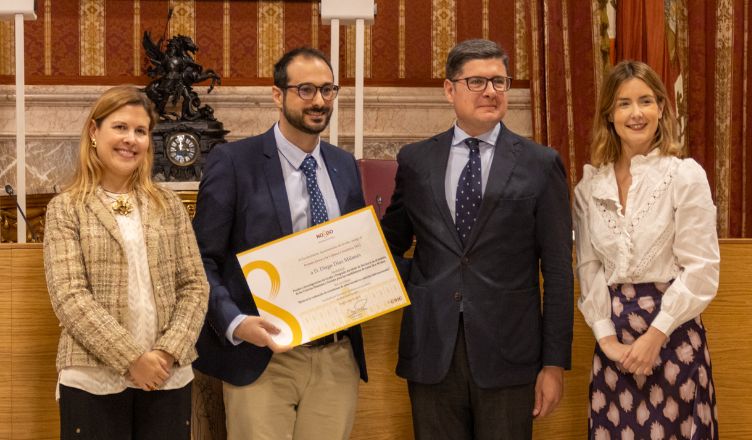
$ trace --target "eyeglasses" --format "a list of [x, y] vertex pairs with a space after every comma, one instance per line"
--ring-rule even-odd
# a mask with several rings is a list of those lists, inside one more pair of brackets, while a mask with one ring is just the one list
[[512, 77], [498, 76], [490, 78], [475, 76], [450, 80], [450, 81], [454, 83], [461, 81], [465, 82], [469, 90], [475, 92], [481, 92], [486, 89], [489, 81], [491, 82], [494, 89], [499, 92], [503, 92], [508, 91], [511, 87], [511, 83]]
[[310, 100], [314, 99], [317, 92], [320, 91], [322, 99], [329, 101], [334, 100], [337, 96], [340, 87], [338, 85], [328, 84], [318, 87], [310, 83], [304, 83], [296, 85], [289, 85], [282, 87], [284, 89], [295, 88], [300, 98], [304, 100]]

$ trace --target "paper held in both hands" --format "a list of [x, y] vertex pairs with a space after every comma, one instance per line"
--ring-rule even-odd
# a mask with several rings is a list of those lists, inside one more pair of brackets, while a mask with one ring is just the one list
[[386, 243], [373, 208], [369, 206], [326, 222], [237, 254], [238, 259], [260, 315], [282, 330], [274, 339], [278, 344], [296, 346], [336, 332], [407, 306], [410, 302]]

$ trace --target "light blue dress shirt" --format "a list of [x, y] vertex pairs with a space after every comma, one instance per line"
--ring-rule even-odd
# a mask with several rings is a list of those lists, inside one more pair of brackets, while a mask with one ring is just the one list
[[[453, 137], [448, 160], [445, 178], [445, 195], [452, 219], [455, 220], [455, 212], [456, 196], [457, 186], [463, 169], [466, 165], [469, 159], [469, 150], [464, 141], [471, 137], [458, 126], [455, 124]], [[492, 130], [475, 137], [481, 141], [479, 145], [481, 164], [482, 190], [484, 195], [489, 176], [490, 168], [494, 155], [496, 142], [500, 132], [501, 126], [499, 122]]]
[[[308, 154], [285, 138], [281, 132], [278, 123], [274, 125], [274, 133], [290, 210], [293, 232], [302, 230], [311, 226], [311, 217], [310, 206], [305, 174], [300, 169], [301, 164]], [[340, 216], [340, 211], [335, 192], [321, 153], [319, 140], [311, 154], [316, 160], [317, 164], [316, 175], [318, 184], [325, 202], [329, 220]], [[230, 324], [226, 332], [227, 339], [235, 345], [239, 345], [243, 341], [233, 337], [234, 331], [247, 315], [240, 314]]]

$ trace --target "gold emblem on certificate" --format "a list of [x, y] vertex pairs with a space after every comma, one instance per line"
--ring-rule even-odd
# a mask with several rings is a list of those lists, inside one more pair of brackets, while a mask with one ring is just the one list
[[404, 307], [410, 304], [372, 207], [369, 206], [327, 222], [238, 254], [238, 258], [260, 314], [283, 330], [275, 338], [277, 343], [299, 345]]

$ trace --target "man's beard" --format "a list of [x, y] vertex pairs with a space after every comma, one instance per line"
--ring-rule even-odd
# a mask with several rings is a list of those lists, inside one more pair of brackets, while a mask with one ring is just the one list
[[[306, 108], [300, 114], [294, 114], [288, 110], [287, 106], [283, 104], [283, 114], [288, 123], [302, 132], [312, 135], [317, 135], [324, 131], [329, 124], [332, 113], [332, 108], [315, 106]], [[322, 116], [325, 120], [323, 125], [312, 126], [305, 121], [305, 114], [308, 112], [320, 112], [324, 114]]]

